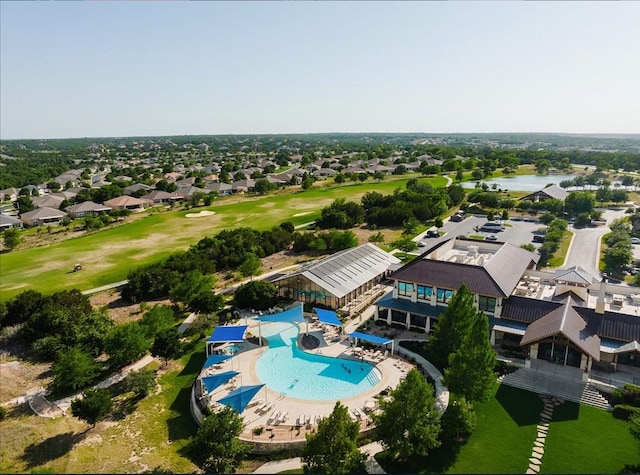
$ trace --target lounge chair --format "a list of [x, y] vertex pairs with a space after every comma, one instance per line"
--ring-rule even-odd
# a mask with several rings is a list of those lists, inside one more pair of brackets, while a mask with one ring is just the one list
[[352, 421], [357, 421], [357, 417], [354, 415], [352, 411], [349, 411], [348, 413], [350, 418], [351, 418]]
[[280, 416], [281, 412], [282, 411], [278, 411], [274, 410], [274, 411], [268, 419], [267, 422], [268, 424], [271, 423], [277, 422]]
[[357, 408], [354, 408], [352, 411], [353, 415], [359, 420], [363, 419], [360, 413]]
[[284, 423], [286, 420], [288, 416], [288, 412], [286, 411], [284, 411], [280, 416], [278, 420], [280, 421], [278, 422]]

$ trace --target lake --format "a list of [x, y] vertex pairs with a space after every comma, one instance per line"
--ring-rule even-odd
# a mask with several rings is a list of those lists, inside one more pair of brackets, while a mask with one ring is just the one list
[[[494, 184], [499, 188], [504, 190], [523, 191], [537, 191], [543, 189], [549, 184], [554, 184], [558, 185], [561, 181], [574, 179], [577, 175], [561, 174], [554, 174], [550, 175], [530, 175], [508, 176], [480, 180], [481, 183], [485, 183], [491, 188]], [[469, 181], [461, 183], [464, 188], [475, 188], [476, 181]]]

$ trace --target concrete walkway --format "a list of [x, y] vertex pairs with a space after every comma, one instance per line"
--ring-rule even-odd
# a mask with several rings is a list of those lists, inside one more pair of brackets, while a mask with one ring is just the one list
[[[277, 473], [288, 470], [293, 470], [302, 468], [302, 461], [301, 457], [296, 457], [282, 460], [267, 462], [253, 472], [255, 474], [270, 474]], [[375, 459], [374, 455], [382, 451], [383, 449], [380, 442], [374, 442], [360, 447], [360, 452], [369, 454], [365, 462], [365, 468], [368, 474], [386, 474], [384, 470]]]

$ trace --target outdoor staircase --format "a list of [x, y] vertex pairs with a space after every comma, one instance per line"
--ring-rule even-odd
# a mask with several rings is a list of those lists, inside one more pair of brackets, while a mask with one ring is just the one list
[[555, 377], [547, 373], [526, 368], [522, 368], [514, 372], [500, 377], [499, 381], [504, 384], [521, 389], [544, 395], [554, 396], [565, 400], [588, 405], [610, 411], [614, 410], [606, 399], [595, 389], [590, 385], [580, 381], [563, 379]]

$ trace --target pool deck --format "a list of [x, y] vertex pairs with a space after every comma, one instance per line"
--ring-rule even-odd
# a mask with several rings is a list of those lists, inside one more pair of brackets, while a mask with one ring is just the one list
[[[335, 405], [335, 401], [317, 401], [297, 399], [272, 391], [265, 386], [253, 399], [253, 404], [242, 413], [245, 422], [243, 438], [248, 439], [269, 441], [298, 440], [315, 427], [317, 419], [330, 415]], [[360, 421], [363, 430], [371, 425], [371, 421], [367, 414], [372, 408], [379, 393], [388, 387], [395, 388], [413, 366], [395, 355], [382, 358], [365, 357], [364, 360], [376, 366], [381, 374], [381, 381], [371, 389], [352, 397], [341, 399], [341, 403], [346, 406], [353, 415], [352, 419]], [[245, 342], [237, 345], [242, 349], [234, 357], [210, 369], [212, 373], [234, 370], [239, 373], [235, 378], [210, 393], [210, 399], [214, 401], [221, 399], [239, 386], [262, 384], [255, 371], [256, 361], [268, 347]], [[321, 325], [309, 323], [308, 331], [319, 339], [320, 346], [308, 352], [360, 361], [360, 357], [352, 351], [348, 337], [332, 333], [324, 332]], [[372, 310], [348, 323], [345, 329], [346, 334], [353, 331], [373, 315]], [[248, 332], [258, 335], [258, 322], [248, 321]], [[273, 421], [274, 415], [287, 412], [286, 420]], [[257, 427], [262, 427], [266, 430], [260, 435], [253, 435], [253, 429]], [[260, 412], [260, 408], [267, 403], [273, 404], [267, 412]], [[300, 336], [304, 335], [307, 329], [306, 324], [300, 324]], [[304, 417], [304, 423], [299, 424], [298, 417]]]

